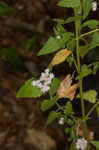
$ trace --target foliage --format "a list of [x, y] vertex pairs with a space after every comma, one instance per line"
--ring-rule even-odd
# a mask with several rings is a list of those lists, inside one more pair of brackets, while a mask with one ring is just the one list
[[[99, 104], [97, 91], [90, 89], [87, 91], [83, 91], [83, 80], [92, 74], [96, 74], [96, 73], [99, 68], [99, 61], [93, 62], [89, 64], [82, 64], [81, 61], [85, 56], [85, 55], [90, 53], [91, 51], [99, 46], [99, 28], [98, 30], [99, 22], [93, 19], [91, 20], [87, 20], [87, 17], [92, 8], [92, 4], [93, 0], [60, 0], [57, 5], [58, 6], [68, 8], [72, 8], [75, 15], [66, 19], [54, 19], [57, 25], [53, 28], [55, 36], [49, 38], [45, 44], [41, 49], [38, 54], [38, 56], [53, 53], [55, 53], [49, 66], [45, 73], [42, 73], [38, 81], [41, 81], [44, 86], [49, 85], [47, 92], [42, 93], [40, 87], [39, 89], [37, 85], [33, 86], [32, 83], [33, 79], [28, 80], [19, 90], [17, 97], [39, 97], [43, 95], [47, 94], [48, 98], [43, 100], [41, 107], [42, 111], [50, 110], [50, 112], [46, 124], [48, 125], [55, 120], [57, 120], [59, 124], [66, 124], [66, 128], [65, 130], [66, 134], [70, 137], [68, 139], [71, 143], [70, 150], [84, 149], [89, 150], [91, 145], [94, 145], [99, 150], [99, 141], [95, 141], [89, 136], [90, 132], [87, 129], [87, 123], [86, 121], [94, 110], [97, 110], [97, 115], [99, 118]], [[70, 68], [73, 64], [76, 68], [72, 71], [76, 74], [67, 74], [65, 78], [61, 81], [55, 77], [51, 77], [51, 73], [53, 69], [53, 67], [67, 60]], [[80, 118], [73, 109], [73, 104], [71, 100], [78, 100], [79, 97], [81, 104], [81, 112], [82, 116]], [[68, 32], [63, 25], [68, 23], [74, 23], [75, 32]], [[94, 104], [86, 115], [85, 111], [85, 99], [89, 103]], [[93, 34], [92, 39], [90, 42], [86, 40], [86, 36], [90, 36], [88, 35]], [[85, 143], [77, 145], [77, 141], [79, 138], [86, 142]], [[90, 31], [82, 34], [82, 29], [86, 29], [87, 26]], [[80, 45], [81, 41], [85, 41], [83, 45]], [[63, 102], [65, 97], [67, 101]], [[64, 102], [64, 106], [60, 103]], [[77, 93], [78, 87], [79, 89]], [[54, 110], [54, 106], [56, 106]], [[43, 79], [42, 81], [41, 76]]]
[[0, 16], [4, 16], [9, 15], [13, 12], [14, 12], [15, 9], [10, 7], [4, 2], [2, 2], [4, 1], [0, 2]]
[[91, 141], [91, 145], [92, 143], [97, 149], [98, 150], [99, 148], [99, 141]]
[[41, 90], [39, 90], [41, 89], [35, 86], [32, 86], [32, 83], [33, 79], [34, 78], [30, 79], [27, 81], [26, 82], [23, 86], [18, 92], [17, 94], [17, 98], [26, 98], [24, 97], [32, 98], [35, 97], [33, 98], [37, 97], [40, 97], [42, 94]]
[[11, 48], [4, 48], [0, 49], [0, 58], [1, 60], [4, 55], [5, 57], [8, 62], [9, 63], [14, 67], [20, 70], [20, 71], [24, 71], [25, 70], [23, 61], [19, 55], [17, 54], [15, 49]]
[[31, 51], [35, 50], [35, 49], [37, 46], [37, 41], [36, 36], [32, 36], [32, 37], [22, 41], [21, 46], [27, 51]]
[[65, 32], [67, 33], [63, 33], [61, 36], [61, 39], [57, 39], [53, 37], [50, 37], [45, 45], [40, 51], [38, 54], [38, 56], [51, 53], [55, 52], [61, 48], [64, 48], [66, 43], [70, 38], [72, 35], [72, 33], [70, 32]]
[[58, 4], [58, 6], [65, 7], [70, 7], [75, 8], [80, 6], [80, 0], [72, 0], [74, 1], [68, 0], [61, 0]]

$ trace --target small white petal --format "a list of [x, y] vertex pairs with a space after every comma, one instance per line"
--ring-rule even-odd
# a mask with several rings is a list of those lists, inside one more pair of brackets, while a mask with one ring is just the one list
[[51, 84], [51, 80], [46, 80], [46, 82], [44, 84], [47, 86]]
[[42, 84], [41, 90], [44, 94], [46, 92], [51, 88], [49, 86], [43, 85]]
[[40, 82], [40, 80], [34, 80], [36, 81], [32, 81], [32, 85], [35, 86], [39, 86]]
[[49, 73], [49, 69], [47, 69], [49, 68], [45, 69], [45, 73]]
[[40, 83], [40, 80], [37, 80], [36, 83], [37, 87]]
[[87, 139], [86, 141], [85, 138], [81, 138], [77, 140], [75, 144], [76, 148], [79, 150], [85, 150], [86, 147], [88, 143]]
[[58, 35], [57, 34], [56, 39], [61, 39], [61, 37], [62, 36]]
[[50, 79], [53, 79], [54, 78], [54, 74], [52, 73], [50, 73]]
[[41, 73], [40, 80], [41, 81], [47, 80], [47, 79], [49, 75], [49, 73]]
[[61, 125], [65, 124], [64, 123], [64, 118], [59, 118], [61, 119], [57, 122]]
[[38, 85], [39, 88], [42, 88], [42, 84], [40, 82]]
[[35, 86], [36, 86], [36, 82], [34, 81], [32, 81], [32, 85]]
[[92, 3], [92, 11], [96, 11], [97, 9], [97, 2], [95, 1], [93, 2]]

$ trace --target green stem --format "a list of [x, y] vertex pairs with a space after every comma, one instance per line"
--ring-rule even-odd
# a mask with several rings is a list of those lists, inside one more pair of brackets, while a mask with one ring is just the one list
[[87, 46], [88, 43], [86, 39], [82, 38], [81, 39]]
[[80, 0], [80, 5], [81, 17], [81, 22], [82, 24], [82, 20], [83, 10], [83, 0]]
[[[79, 22], [77, 18], [75, 22], [75, 27], [76, 37], [77, 41], [76, 39], [76, 51], [77, 63], [78, 69], [78, 73], [80, 73], [80, 61], [79, 48]], [[77, 14], [76, 9], [75, 8], [74, 10], [75, 18]]]
[[56, 104], [58, 108], [64, 112], [64, 110], [62, 106], [57, 103], [59, 102], [54, 103]]
[[[77, 60], [77, 64], [78, 68], [77, 66], [78, 70], [78, 75], [80, 72], [80, 68], [81, 70], [80, 65], [80, 60], [79, 47], [79, 37], [78, 39], [79, 35], [79, 21], [77, 20], [76, 19], [75, 24], [76, 38], [77, 39], [76, 42], [76, 52]], [[82, 83], [82, 79], [79, 80], [80, 88], [80, 93], [81, 101], [82, 115], [83, 119], [85, 116], [85, 109], [84, 105], [83, 94]], [[75, 8], [74, 11], [75, 17], [77, 13]]]
[[97, 102], [90, 110], [87, 114], [84, 119], [84, 121], [88, 119], [88, 118], [95, 109], [99, 104], [99, 102]]
[[78, 73], [78, 67], [74, 56], [72, 52], [73, 61], [77, 71]]
[[[80, 35], [79, 39], [83, 37], [93, 33], [99, 31], [99, 29], [94, 29], [96, 30], [93, 30], [89, 32], [85, 33], [81, 35]], [[76, 40], [77, 40], [77, 39], [76, 38]]]
[[[77, 60], [77, 64], [78, 68], [77, 66], [78, 70], [78, 75], [80, 73], [81, 69], [80, 64], [80, 60], [79, 47], [79, 41], [80, 29], [80, 25], [79, 21], [81, 20], [76, 19], [75, 21], [75, 25], [76, 39], [77, 39], [76, 42], [76, 52]], [[85, 108], [83, 96], [83, 90], [82, 83], [82, 79], [79, 79], [80, 93], [81, 103], [82, 117], [84, 120], [85, 116]], [[86, 134], [86, 136], [88, 132], [87, 131], [87, 126], [86, 121], [84, 121], [84, 125]], [[74, 14], [76, 18], [77, 15], [77, 11], [78, 10], [74, 9]]]

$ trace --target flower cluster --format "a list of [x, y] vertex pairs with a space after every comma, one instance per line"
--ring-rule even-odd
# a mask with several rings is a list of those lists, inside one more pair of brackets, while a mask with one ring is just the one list
[[86, 147], [88, 143], [87, 139], [86, 141], [85, 138], [81, 138], [77, 140], [76, 143], [76, 148], [79, 150], [85, 150]]
[[92, 3], [92, 11], [96, 11], [97, 9], [97, 2], [95, 1], [93, 2]]
[[39, 80], [32, 81], [32, 85], [35, 86], [39, 87], [43, 93], [47, 92], [50, 88], [50, 84], [51, 84], [53, 77], [54, 79], [54, 74], [52, 73], [50, 73], [49, 69], [46, 69], [45, 72], [41, 73], [41, 75], [39, 79]]

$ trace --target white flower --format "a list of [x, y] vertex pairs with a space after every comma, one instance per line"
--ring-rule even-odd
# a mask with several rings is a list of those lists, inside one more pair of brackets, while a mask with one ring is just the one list
[[50, 79], [52, 80], [54, 78], [54, 74], [52, 73], [50, 73]]
[[92, 11], [96, 11], [97, 9], [97, 2], [95, 1], [93, 2], [92, 3]]
[[40, 88], [42, 88], [42, 83], [40, 82], [37, 86]]
[[40, 84], [40, 80], [34, 80], [33, 82], [32, 80], [32, 85], [35, 86], [39, 86]]
[[79, 138], [81, 139], [77, 139], [76, 144], [76, 148], [79, 150], [85, 150], [86, 146], [87, 146], [88, 142], [85, 138]]
[[62, 125], [64, 124], [64, 118], [63, 117], [61, 118], [60, 119], [58, 122], [61, 126]]
[[50, 87], [46, 85], [42, 85], [41, 90], [44, 94], [46, 92], [50, 89]]
[[40, 81], [44, 81], [45, 84], [47, 81], [47, 84], [51, 84], [52, 79], [54, 78], [54, 74], [52, 73], [48, 73], [48, 72], [47, 68], [45, 71], [47, 71], [45, 73], [41, 73], [40, 80]]
[[49, 69], [47, 68], [45, 71], [45, 73], [49, 73]]
[[61, 37], [62, 36], [58, 35], [57, 34], [56, 39], [61, 39]]
[[42, 73], [41, 74], [41, 75], [39, 79], [39, 80], [32, 81], [32, 85], [35, 86], [39, 87], [43, 93], [47, 92], [50, 88], [50, 84], [51, 84], [53, 77], [54, 79], [54, 74], [52, 73], [50, 73], [49, 69], [47, 69]]
[[48, 79], [46, 79], [44, 84], [46, 85], [50, 85], [52, 81], [50, 78]]

